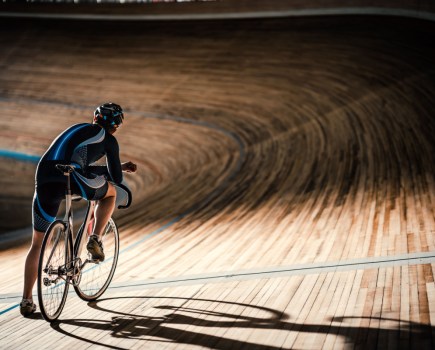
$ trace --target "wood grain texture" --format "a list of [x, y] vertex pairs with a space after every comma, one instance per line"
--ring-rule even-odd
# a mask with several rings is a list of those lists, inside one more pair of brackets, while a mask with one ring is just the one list
[[[136, 196], [131, 210], [117, 213], [121, 234], [121, 254], [114, 282], [127, 286], [148, 279], [258, 268], [435, 251], [434, 117], [435, 97], [435, 31], [432, 23], [400, 19], [352, 17], [211, 22], [159, 23], [104, 23], [4, 20], [0, 25], [0, 106], [3, 113], [0, 148], [40, 155], [58, 133], [71, 124], [90, 120], [94, 106], [110, 99], [126, 108], [126, 122], [118, 134], [122, 158], [139, 163], [138, 176], [127, 176]], [[282, 277], [137, 290], [108, 290], [107, 299], [87, 305], [71, 295], [59, 322], [51, 327], [41, 319], [23, 320], [15, 309], [0, 316], [1, 348], [33, 348], [36, 340], [49, 348], [61, 343], [76, 348], [214, 348], [298, 349], [337, 348], [432, 348], [434, 344], [434, 263]], [[2, 205], [27, 198], [22, 221], [27, 220], [32, 194], [32, 166], [2, 161]], [[0, 295], [20, 293], [22, 268], [27, 245], [0, 252], [2, 276]], [[16, 300], [3, 299], [0, 311], [16, 305]]]

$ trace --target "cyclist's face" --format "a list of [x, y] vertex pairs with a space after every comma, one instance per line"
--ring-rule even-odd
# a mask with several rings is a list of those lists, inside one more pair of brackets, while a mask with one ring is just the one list
[[118, 129], [119, 127], [120, 126], [116, 125], [115, 126], [109, 129], [108, 128], [109, 133], [113, 135]]

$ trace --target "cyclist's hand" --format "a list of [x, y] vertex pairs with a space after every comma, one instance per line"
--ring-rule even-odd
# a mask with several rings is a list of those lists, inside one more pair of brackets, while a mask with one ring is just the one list
[[134, 163], [130, 161], [121, 164], [122, 168], [122, 171], [129, 172], [129, 173], [133, 173], [137, 171], [137, 165]]

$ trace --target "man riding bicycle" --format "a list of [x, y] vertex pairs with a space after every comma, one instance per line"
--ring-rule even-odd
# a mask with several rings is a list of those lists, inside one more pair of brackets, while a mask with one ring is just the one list
[[[95, 220], [92, 235], [88, 238], [87, 249], [94, 260], [103, 261], [105, 256], [101, 240], [102, 233], [115, 208], [116, 192], [115, 186], [107, 180], [119, 185], [123, 179], [122, 171], [135, 172], [137, 168], [135, 164], [131, 162], [121, 163], [119, 157], [119, 148], [117, 140], [113, 135], [121, 125], [124, 119], [122, 108], [118, 105], [113, 103], [105, 103], [97, 108], [94, 113], [93, 124], [85, 123], [73, 125], [62, 133], [56, 138], [40, 160], [37, 167], [35, 179], [35, 193], [33, 201], [33, 235], [32, 244], [27, 256], [25, 264], [23, 299], [20, 305], [20, 311], [23, 316], [29, 316], [36, 310], [36, 306], [33, 302], [32, 289], [37, 277], [37, 270], [42, 241], [45, 233], [50, 224], [54, 221], [61, 202], [65, 197], [66, 177], [55, 168], [56, 164], [70, 164], [75, 166], [76, 170], [72, 175], [71, 188], [72, 193], [85, 199], [98, 201], [95, 211]], [[107, 160], [107, 166], [91, 165], [104, 156]]]

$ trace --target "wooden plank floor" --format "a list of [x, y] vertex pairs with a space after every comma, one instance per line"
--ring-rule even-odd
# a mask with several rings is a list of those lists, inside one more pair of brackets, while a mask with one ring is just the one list
[[[126, 176], [134, 191], [134, 205], [127, 211], [116, 213], [121, 233], [121, 255], [111, 289], [97, 302], [87, 304], [71, 293], [58, 323], [48, 324], [37, 313], [33, 319], [22, 319], [16, 306], [21, 293], [23, 266], [28, 244], [0, 251], [0, 348], [62, 347], [116, 349], [144, 348], [284, 349], [411, 348], [432, 349], [435, 344], [435, 180], [435, 117], [435, 32], [433, 23], [406, 19], [354, 17], [205, 22], [153, 23], [107, 23], [1, 20], [0, 29], [0, 105], [3, 116], [0, 132], [0, 149], [39, 156], [58, 133], [73, 123], [91, 120], [94, 105], [110, 99], [126, 108], [126, 124], [118, 131], [122, 158], [139, 163], [138, 176]], [[0, 201], [1, 231], [28, 226], [35, 165], [3, 157]], [[290, 272], [271, 276], [279, 268]], [[410, 263], [411, 254], [422, 260]]]

